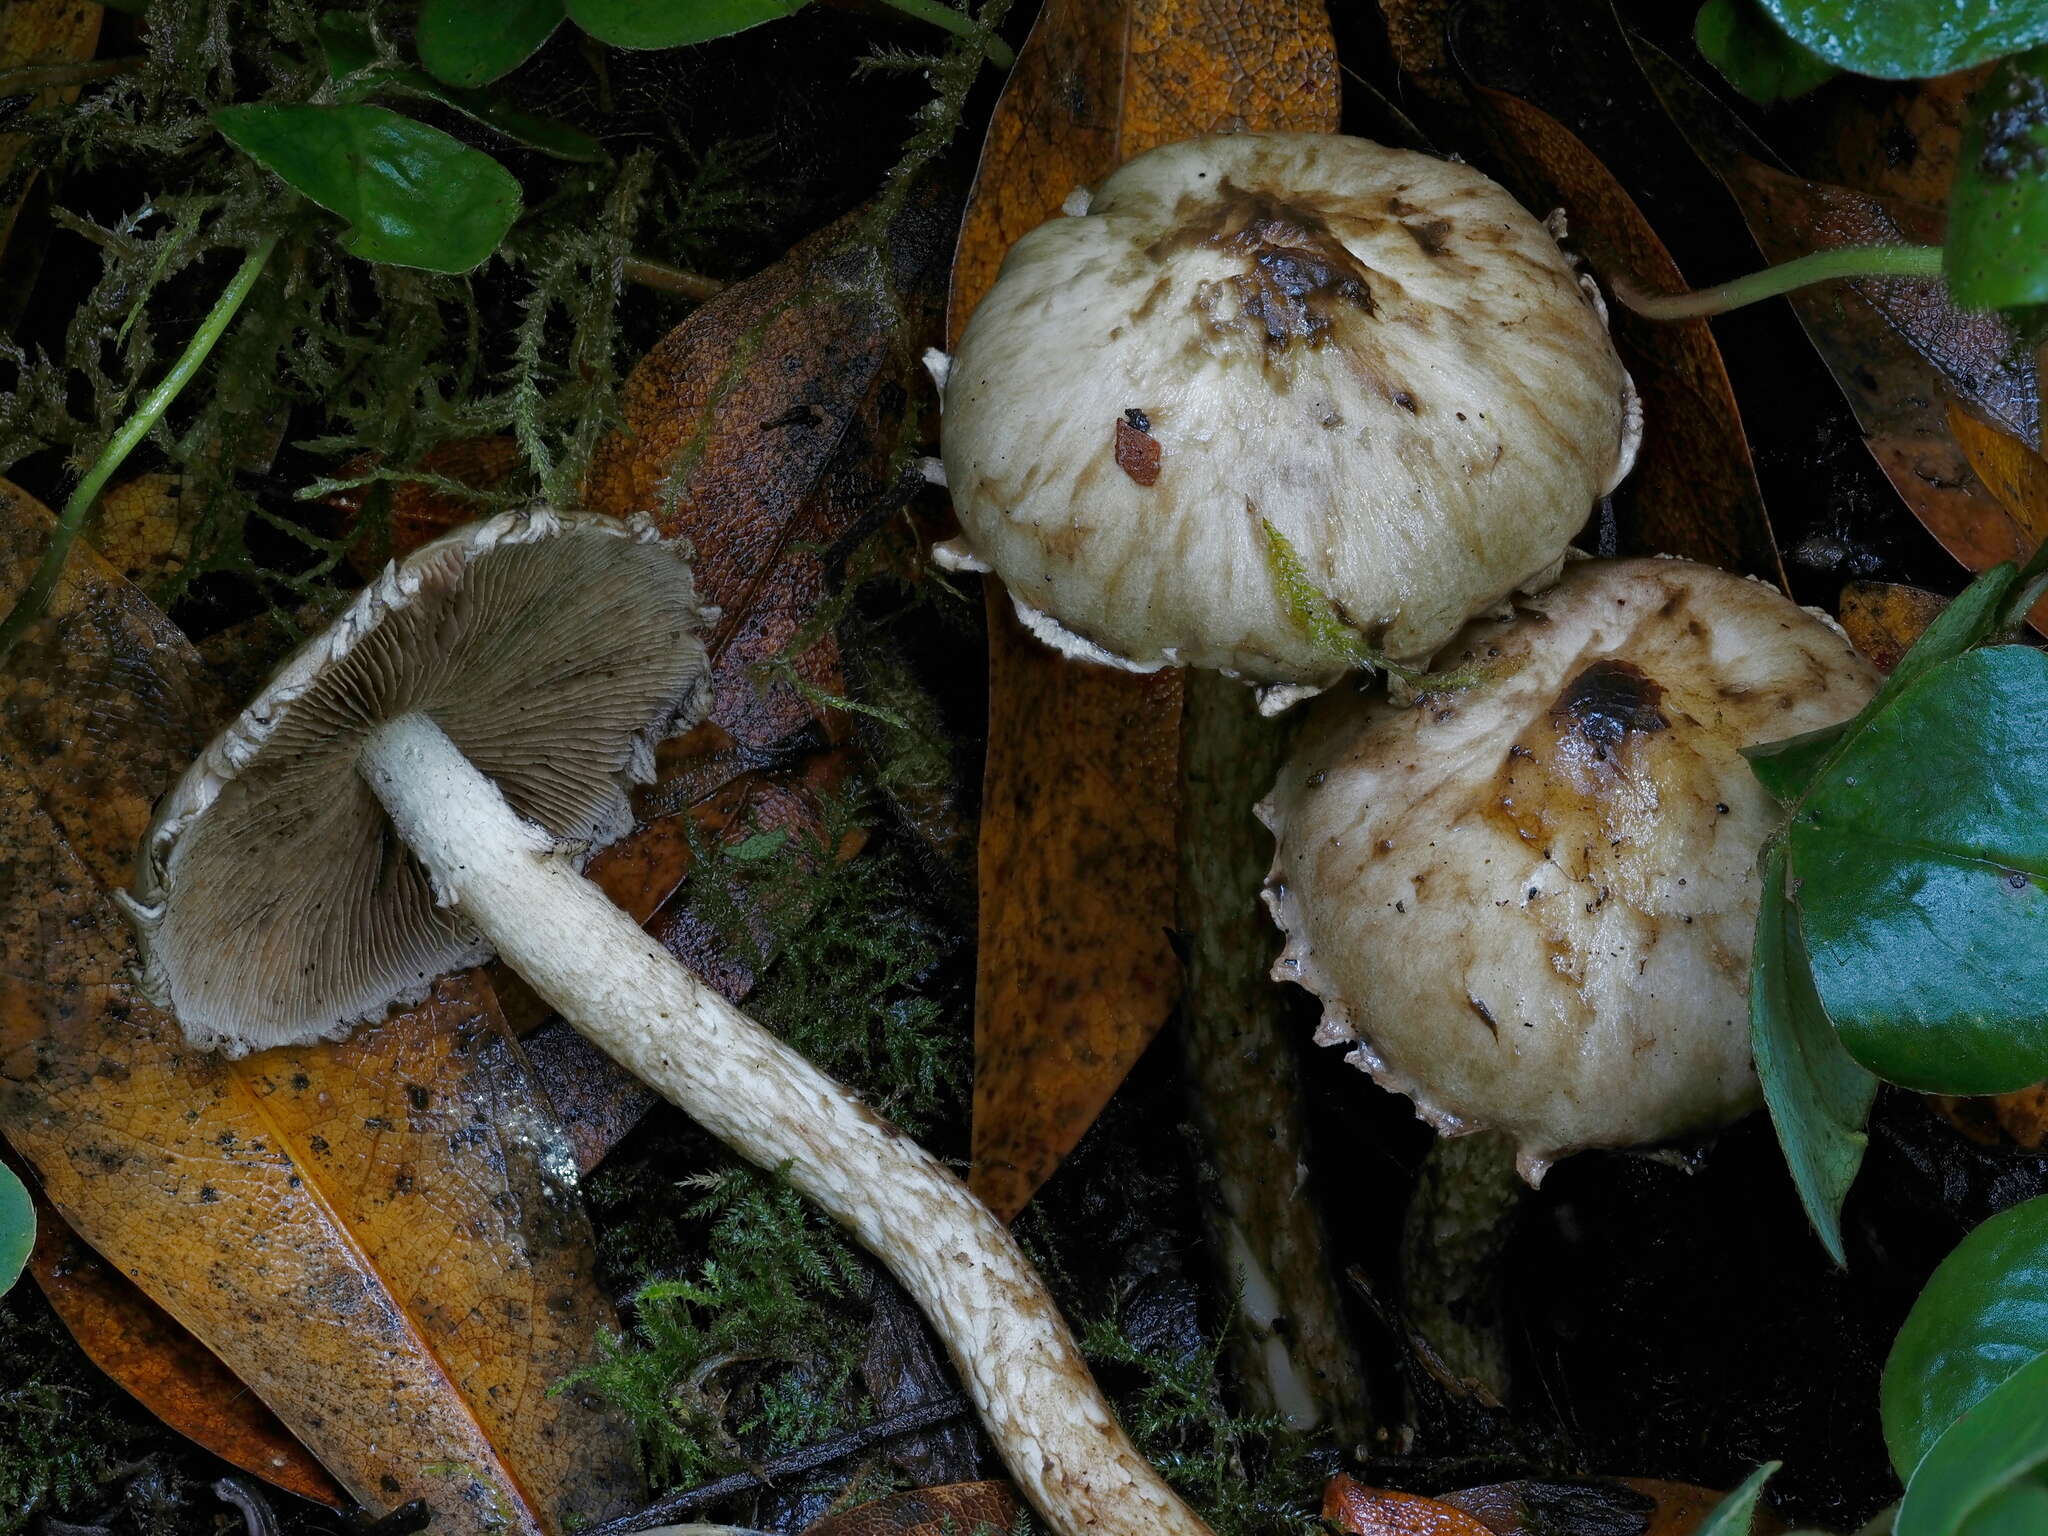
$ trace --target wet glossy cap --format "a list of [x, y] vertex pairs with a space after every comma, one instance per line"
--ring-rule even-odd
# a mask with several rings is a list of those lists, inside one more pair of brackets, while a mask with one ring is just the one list
[[1278, 530], [1340, 613], [1394, 660], [1427, 658], [1467, 621], [1518, 589], [1546, 583], [1596, 501], [1628, 471], [1639, 434], [1635, 394], [1608, 337], [1601, 303], [1542, 224], [1474, 168], [1349, 137], [1246, 133], [1185, 141], [1139, 156], [1013, 248], [945, 370], [943, 464], [963, 534], [941, 557], [999, 573], [1033, 632], [1070, 654], [1142, 671], [1172, 664], [1224, 669], [1258, 683], [1325, 686], [1345, 669], [1306, 632], [1275, 579], [1265, 524]]
[[365, 738], [384, 721], [412, 711], [427, 712], [520, 813], [574, 847], [593, 852], [631, 827], [625, 784], [652, 777], [654, 744], [695, 722], [708, 704], [708, 667], [697, 635], [704, 622], [684, 555], [647, 526], [535, 508], [465, 526], [389, 566], [326, 631], [294, 654], [237, 720], [214, 740], [160, 804], [124, 905], [140, 937], [145, 995], [174, 1012], [191, 1040], [232, 1053], [344, 1035], [355, 1025], [422, 998], [438, 976], [488, 957], [489, 948], [457, 915], [437, 905], [428, 875], [394, 834], [381, 804], [355, 769]]
[[1739, 751], [1849, 718], [1875, 691], [1876, 673], [1829, 623], [1763, 584], [1685, 561], [1579, 561], [1508, 621], [1469, 626], [1446, 657], [1484, 670], [1478, 685], [1404, 706], [1347, 692], [1320, 703], [1260, 813], [1278, 840], [1266, 901], [1288, 940], [1274, 976], [1300, 983], [1323, 1001], [1322, 1044], [1351, 1043], [1350, 1058], [1446, 1133], [1495, 1128], [1511, 1136], [1532, 1182], [1556, 1158], [1579, 1148], [1653, 1143], [1722, 1124], [1755, 1104], [1747, 1005], [1748, 966], [1760, 890], [1759, 849], [1781, 816]]

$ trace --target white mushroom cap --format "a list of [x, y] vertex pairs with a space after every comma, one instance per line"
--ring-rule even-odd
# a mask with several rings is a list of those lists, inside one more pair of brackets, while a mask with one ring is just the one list
[[631, 827], [624, 783], [652, 777], [654, 743], [695, 722], [708, 704], [708, 664], [696, 635], [704, 621], [684, 556], [647, 526], [536, 508], [469, 525], [388, 567], [328, 630], [293, 655], [245, 711], [213, 741], [159, 805], [126, 907], [140, 937], [145, 994], [175, 1013], [190, 1039], [231, 1053], [345, 1035], [353, 1025], [419, 1000], [442, 973], [487, 959], [491, 949], [455, 911], [439, 905], [427, 872], [392, 832], [384, 808], [356, 769], [366, 738], [388, 719], [427, 711], [522, 815], [585, 856]]
[[1083, 215], [1052, 220], [1019, 240], [961, 338], [944, 386], [943, 464], [964, 534], [941, 558], [1000, 574], [1032, 630], [1069, 653], [1145, 672], [1172, 663], [1217, 668], [1261, 683], [1330, 684], [1344, 669], [1302, 629], [1273, 576], [1266, 522], [1295, 547], [1309, 580], [1395, 661], [1426, 659], [1467, 621], [1518, 589], [1547, 583], [1594, 502], [1627, 472], [1640, 430], [1634, 391], [1607, 335], [1601, 306], [1544, 227], [1489, 178], [1466, 166], [1346, 136], [1247, 133], [1185, 141], [1136, 157], [1100, 186]]
[[1748, 1027], [1748, 966], [1760, 887], [1757, 855], [1779, 816], [1738, 750], [1848, 718], [1873, 694], [1878, 677], [1831, 624], [1760, 583], [1680, 560], [1578, 562], [1511, 620], [1474, 623], [1455, 643], [1456, 656], [1485, 670], [1478, 685], [1401, 708], [1383, 699], [1335, 695], [1317, 708], [1260, 814], [1278, 840], [1266, 901], [1288, 939], [1274, 977], [1299, 982], [1323, 1001], [1320, 1043], [1357, 1042], [1350, 1057], [1447, 1135], [1490, 1127], [1511, 1135], [1531, 1183], [1558, 1157], [1583, 1148], [1646, 1144], [1712, 1128], [1745, 1112], [1756, 1100]]

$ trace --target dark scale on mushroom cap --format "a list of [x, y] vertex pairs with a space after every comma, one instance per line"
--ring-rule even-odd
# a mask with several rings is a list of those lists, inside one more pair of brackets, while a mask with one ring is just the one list
[[471, 525], [421, 549], [377, 578], [331, 628], [299, 651], [161, 802], [126, 906], [142, 943], [145, 991], [176, 1014], [191, 1039], [235, 1051], [340, 1035], [395, 1004], [419, 1001], [437, 976], [487, 957], [489, 947], [437, 900], [425, 871], [399, 840], [355, 764], [367, 736], [384, 722], [413, 711], [429, 714], [515, 808], [582, 858], [630, 828], [624, 783], [651, 777], [653, 744], [695, 722], [706, 704], [706, 659], [696, 636], [704, 621], [683, 555], [645, 528], [537, 508]]

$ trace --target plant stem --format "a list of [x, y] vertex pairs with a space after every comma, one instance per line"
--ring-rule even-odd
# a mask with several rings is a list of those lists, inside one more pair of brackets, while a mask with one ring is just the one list
[[1682, 319], [1719, 314], [1820, 281], [1857, 277], [1938, 278], [1942, 272], [1943, 250], [1942, 246], [1902, 245], [1847, 246], [1813, 253], [1714, 287], [1681, 294], [1648, 295], [1616, 283], [1616, 296], [1630, 310], [1653, 320]]
[[42, 616], [64, 568], [72, 544], [104, 487], [199, 370], [240, 310], [278, 241], [273, 235], [251, 250], [171, 369], [147, 395], [111, 439], [65, 503], [39, 567], [0, 627], [0, 662], [4, 662], [24, 632]]
[[75, 63], [23, 67], [0, 73], [0, 98], [55, 87], [62, 88], [114, 77], [138, 70], [146, 60], [142, 54]]
[[[927, 22], [957, 35], [971, 37], [982, 31], [971, 17], [938, 0], [882, 0], [885, 4], [904, 14]], [[982, 37], [984, 54], [991, 63], [1004, 70], [1011, 68], [1015, 61], [1014, 52], [998, 37], [991, 33], [984, 33]]]

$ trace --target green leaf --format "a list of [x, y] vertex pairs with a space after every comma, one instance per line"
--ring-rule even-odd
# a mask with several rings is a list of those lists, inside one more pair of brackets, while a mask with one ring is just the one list
[[258, 104], [220, 109], [212, 119], [226, 138], [315, 203], [341, 216], [351, 226], [342, 238], [343, 249], [364, 259], [440, 272], [467, 272], [492, 255], [520, 212], [519, 184], [494, 160], [445, 134], [383, 108], [365, 105]]
[[[1962, 1413], [1913, 1470], [1894, 1527], [1894, 1536], [1953, 1536], [1966, 1529], [1976, 1531], [1980, 1512], [2001, 1526], [2032, 1501], [2022, 1491], [2018, 1511], [2002, 1496], [2013, 1490], [2030, 1488], [2048, 1497], [2028, 1476], [2048, 1461], [2048, 1353], [2035, 1356]], [[2019, 1529], [2048, 1530], [2048, 1526], [2036, 1525]]]
[[36, 1236], [35, 1212], [29, 1194], [18, 1177], [4, 1165], [0, 1165], [0, 1294], [5, 1294], [20, 1276], [30, 1255]]
[[1975, 650], [1920, 675], [1832, 761], [1795, 812], [1787, 834], [1790, 880], [1820, 1000], [1851, 1055], [1881, 1077], [1922, 1091], [1967, 1094], [2010, 1091], [2048, 1076], [2048, 900], [2048, 655], [2022, 645]]
[[1944, 267], [1951, 295], [1960, 306], [1977, 309], [2020, 307], [2048, 302], [2048, 47], [2007, 60], [1973, 98], [1951, 190]]
[[1796, 737], [1743, 749], [1754, 773], [1774, 797], [1788, 804], [1803, 796], [1837, 751], [1885, 711], [1905, 688], [1927, 672], [1991, 638], [2012, 623], [2011, 601], [2023, 574], [2007, 562], [1984, 573], [1938, 615], [1892, 671], [1870, 702], [1852, 719]]
[[1775, 842], [1765, 853], [1762, 894], [1752, 961], [1750, 1002], [1753, 1051], [1766, 1102], [1797, 1191], [1817, 1235], [1836, 1264], [1846, 1263], [1840, 1229], [1840, 1209], [1864, 1157], [1867, 1140], [1863, 1128], [1876, 1092], [1876, 1079], [1846, 1053], [1814, 989], [1796, 911], [1785, 898], [1785, 854]]
[[788, 841], [788, 828], [776, 828], [755, 833], [746, 838], [731, 849], [730, 857], [737, 862], [757, 862], [771, 857], [780, 851]]
[[338, 100], [353, 103], [385, 91], [440, 102], [516, 142], [556, 157], [580, 162], [598, 162], [607, 158], [599, 141], [567, 125], [524, 112], [494, 92], [454, 90], [423, 71], [380, 60], [364, 16], [343, 12], [324, 15], [316, 26], [330, 75], [336, 82]]
[[1708, 0], [1696, 17], [1695, 40], [1702, 54], [1743, 94], [1758, 102], [1773, 102], [1801, 96], [1836, 76], [1838, 69], [1791, 40], [1752, 0]]
[[1780, 1468], [1782, 1463], [1774, 1461], [1759, 1466], [1738, 1488], [1727, 1495], [1693, 1530], [1693, 1536], [1750, 1536], [1755, 1514], [1765, 1484]]
[[567, 13], [591, 37], [620, 48], [659, 49], [709, 41], [790, 15], [803, 7], [807, 0], [568, 0]]
[[422, 63], [430, 74], [451, 86], [470, 90], [496, 81], [526, 61], [543, 45], [565, 16], [562, 0], [425, 0], [419, 12], [416, 45]]
[[1946, 74], [2025, 49], [2048, 38], [2048, 7], [2031, 0], [1834, 0], [1761, 0], [1764, 9], [1796, 43], [1843, 69], [1890, 79], [1923, 78]]
[[1968, 1517], [1957, 1536], [2039, 1536], [2048, 1529], [2048, 1486], [2044, 1486], [2037, 1476], [2011, 1483], [1993, 1494]]
[[1895, 1341], [1883, 1373], [1879, 1398], [1883, 1431], [1895, 1470], [1908, 1482], [1935, 1445], [1963, 1415], [2048, 1349], [2048, 1195], [2002, 1211], [1973, 1229], [1938, 1267], [1912, 1308]]

